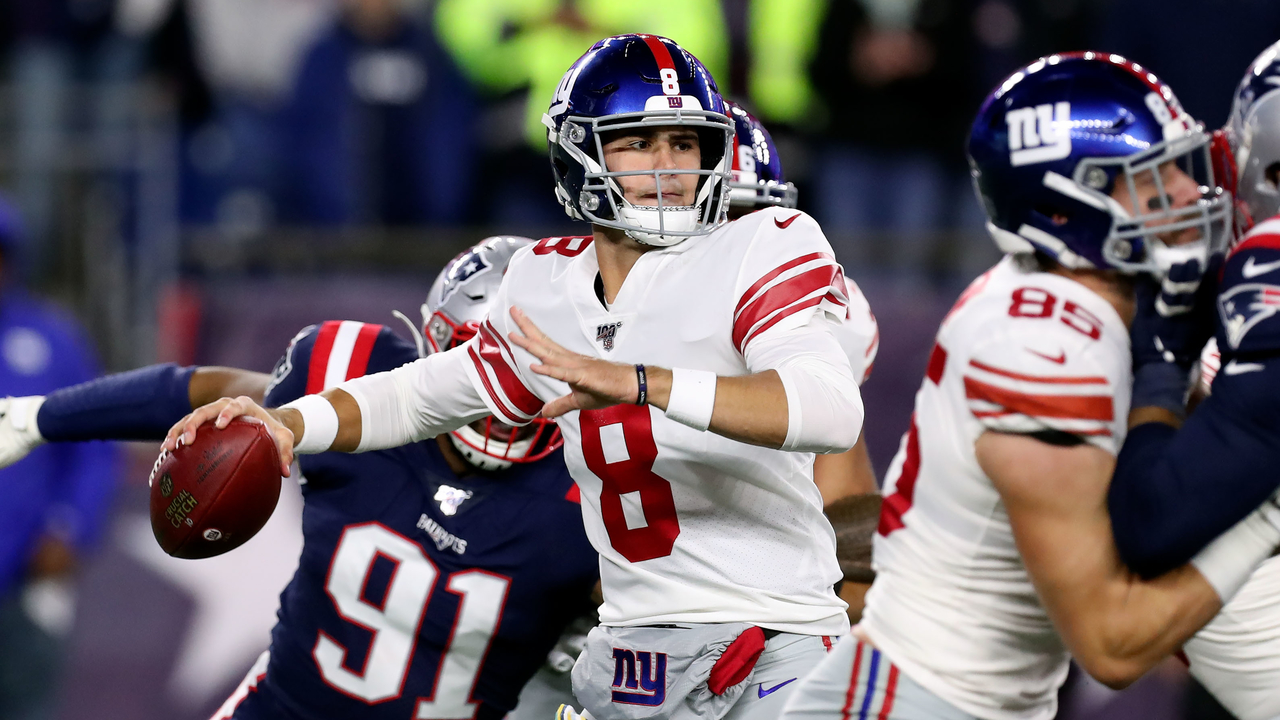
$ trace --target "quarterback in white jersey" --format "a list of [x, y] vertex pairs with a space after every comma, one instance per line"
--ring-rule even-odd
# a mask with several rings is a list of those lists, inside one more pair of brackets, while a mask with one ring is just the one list
[[272, 412], [230, 398], [200, 409], [170, 432], [169, 445], [210, 419], [223, 427], [235, 415], [250, 414], [268, 423], [280, 445], [283, 470], [295, 452], [364, 451], [430, 437], [489, 414], [517, 426], [540, 415], [557, 420], [565, 439], [566, 459], [580, 490], [587, 533], [602, 557], [602, 626], [593, 630], [573, 672], [575, 694], [597, 720], [639, 717], [776, 718], [797, 677], [815, 665], [849, 625], [832, 586], [840, 579], [833, 534], [812, 479], [813, 452], [845, 452], [856, 443], [863, 416], [856, 380], [836, 334], [847, 315], [847, 285], [818, 226], [804, 213], [773, 209], [724, 224], [731, 128], [713, 81], [698, 61], [667, 38], [627, 34], [598, 42], [566, 73], [546, 118], [558, 196], [572, 215], [592, 222], [592, 237], [545, 239], [513, 257], [489, 317], [471, 342], [392, 372], [355, 380]]
[[[993, 237], [1010, 256], [972, 284], [943, 323], [927, 364], [911, 425], [890, 470], [873, 561], [877, 574], [862, 622], [791, 698], [784, 718], [940, 718], [944, 720], [1047, 720], [1056, 714], [1056, 698], [1072, 655], [1092, 677], [1121, 688], [1172, 653], [1218, 612], [1252, 570], [1280, 545], [1280, 529], [1262, 508], [1211, 544], [1192, 561], [1150, 581], [1134, 575], [1119, 561], [1107, 511], [1107, 487], [1130, 422], [1132, 282], [1121, 273], [1157, 273], [1167, 260], [1203, 248], [1225, 225], [1230, 202], [1201, 195], [1201, 186], [1214, 187], [1182, 156], [1206, 152], [1210, 138], [1183, 113], [1171, 91], [1147, 71], [1117, 56], [1086, 53], [1045, 58], [1016, 73], [990, 96], [977, 117], [969, 142], [971, 164]], [[1117, 107], [1125, 109], [1124, 144], [1096, 134]]]

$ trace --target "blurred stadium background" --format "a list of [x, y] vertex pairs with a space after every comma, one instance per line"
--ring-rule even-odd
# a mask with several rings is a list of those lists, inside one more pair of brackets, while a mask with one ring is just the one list
[[[554, 201], [538, 118], [565, 68], [598, 37], [628, 30], [669, 35], [706, 62], [726, 94], [754, 111], [772, 130], [803, 208], [817, 217], [879, 318], [883, 341], [875, 373], [865, 389], [870, 449], [881, 474], [896, 449], [937, 323], [962, 285], [997, 258], [969, 186], [962, 149], [968, 122], [983, 95], [1009, 71], [1045, 53], [1089, 47], [1123, 54], [1153, 69], [1176, 90], [1189, 112], [1215, 128], [1225, 120], [1235, 80], [1257, 52], [1280, 36], [1280, 4], [1271, 0], [190, 0], [0, 0], [0, 189], [19, 210], [21, 248], [5, 260], [35, 293], [54, 300], [81, 320], [108, 371], [159, 361], [233, 365], [267, 372], [298, 328], [330, 317], [394, 324], [391, 309], [415, 313], [437, 269], [462, 248], [488, 234], [580, 234]], [[271, 525], [248, 546], [223, 558], [195, 563], [168, 559], [154, 545], [146, 519], [146, 476], [155, 448], [130, 447], [95, 553], [82, 559], [77, 603], [56, 718], [194, 719], [208, 717], [267, 643], [276, 595], [290, 575], [300, 545], [298, 493], [287, 493]], [[1065, 693], [1062, 718], [1218, 718], [1172, 663], [1119, 695], [1079, 680]]]

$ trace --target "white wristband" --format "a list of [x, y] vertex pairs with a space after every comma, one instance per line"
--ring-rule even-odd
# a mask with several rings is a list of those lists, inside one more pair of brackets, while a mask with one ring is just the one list
[[1249, 578], [1258, 565], [1271, 556], [1280, 544], [1280, 529], [1276, 523], [1276, 507], [1269, 499], [1264, 505], [1224, 533], [1199, 552], [1190, 562], [1204, 577], [1217, 593], [1224, 605], [1236, 594]]
[[717, 376], [715, 372], [673, 368], [671, 389], [665, 414], [670, 419], [698, 430], [704, 431], [709, 428], [714, 408], [717, 382]]
[[303, 435], [295, 440], [294, 450], [295, 454], [314, 454], [329, 451], [335, 439], [339, 428], [339, 418], [332, 404], [322, 396], [313, 394], [305, 396], [281, 406], [281, 409], [292, 409], [300, 413], [303, 419]]

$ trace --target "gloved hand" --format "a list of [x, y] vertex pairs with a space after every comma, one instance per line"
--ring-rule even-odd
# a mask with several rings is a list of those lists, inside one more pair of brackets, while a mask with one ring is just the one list
[[570, 706], [561, 704], [558, 709], [554, 720], [593, 720], [592, 716], [588, 713], [585, 709], [579, 713]]
[[36, 421], [38, 412], [45, 399], [44, 396], [8, 397], [0, 400], [0, 468], [8, 467], [27, 456], [32, 450], [45, 442], [40, 432]]
[[1139, 278], [1135, 294], [1133, 326], [1128, 333], [1133, 343], [1133, 407], [1162, 407], [1180, 418], [1187, 415], [1187, 397], [1192, 369], [1213, 332], [1213, 297], [1216, 291], [1217, 263], [1204, 270], [1199, 259], [1191, 259], [1172, 266], [1159, 283], [1150, 278]]
[[1134, 378], [1132, 408], [1151, 406], [1165, 408], [1179, 417], [1185, 416], [1185, 403], [1190, 384], [1191, 371], [1214, 329], [1213, 302], [1216, 286], [1217, 262], [1205, 270], [1197, 258], [1172, 266], [1161, 281], [1144, 277], [1137, 280], [1135, 314], [1131, 328], [1132, 354]]

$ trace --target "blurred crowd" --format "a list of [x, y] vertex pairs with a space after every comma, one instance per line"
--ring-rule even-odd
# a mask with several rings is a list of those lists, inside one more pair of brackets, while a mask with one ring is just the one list
[[927, 267], [956, 248], [939, 247], [958, 231], [981, 235], [981, 214], [970, 189], [962, 150], [968, 123], [985, 93], [1015, 67], [1046, 53], [1090, 47], [1124, 54], [1150, 67], [1172, 85], [1192, 114], [1214, 127], [1224, 121], [1235, 79], [1260, 48], [1280, 37], [1280, 5], [1271, 0], [432, 0], [5, 0], [0, 6], [1, 79], [13, 88], [14, 185], [33, 238], [47, 234], [55, 204], [49, 158], [58, 149], [60, 128], [76, 121], [107, 128], [120, 113], [121, 93], [99, 93], [96, 103], [68, 103], [72, 88], [125, 88], [143, 81], [164, 88], [177, 112], [177, 219], [185, 226], [222, 228], [252, 235], [281, 226], [498, 226], [527, 232], [572, 230], [552, 194], [540, 117], [566, 66], [602, 36], [629, 30], [671, 36], [705, 62], [725, 94], [757, 113], [778, 139], [787, 173], [801, 187], [800, 206], [816, 216], [844, 254], [863, 254], [907, 269]]

